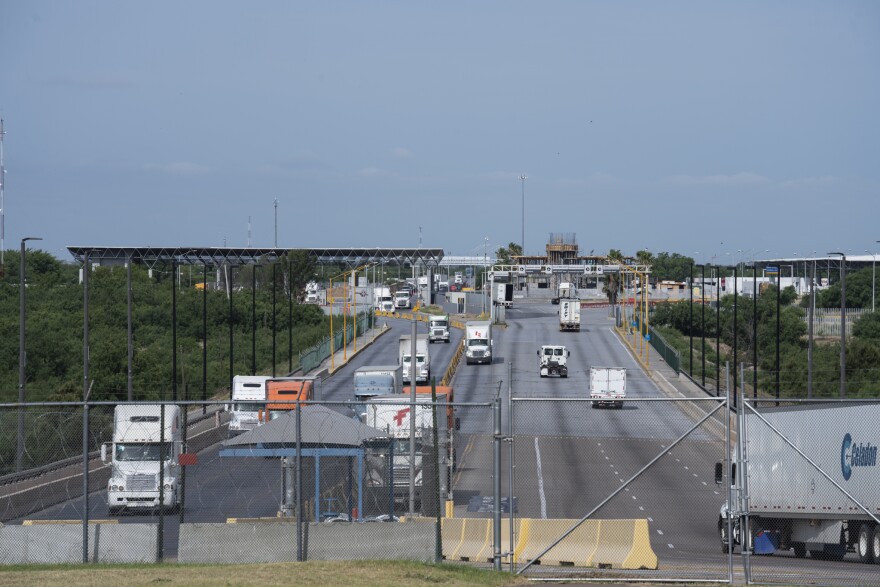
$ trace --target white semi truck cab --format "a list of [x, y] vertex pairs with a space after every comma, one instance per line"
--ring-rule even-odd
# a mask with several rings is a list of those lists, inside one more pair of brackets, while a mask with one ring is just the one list
[[251, 430], [260, 424], [259, 418], [260, 412], [265, 409], [266, 391], [266, 381], [270, 378], [266, 376], [236, 375], [233, 379], [233, 386], [232, 399], [228, 429], [229, 435], [234, 436]]
[[112, 470], [108, 485], [108, 508], [111, 515], [119, 514], [124, 510], [144, 510], [157, 508], [161, 505], [172, 510], [179, 507], [181, 500], [179, 487], [180, 469], [178, 458], [182, 451], [180, 413], [179, 406], [141, 405], [117, 405], [114, 412], [113, 442], [102, 444], [101, 451], [102, 462], [111, 464]]
[[492, 364], [492, 342], [491, 321], [470, 321], [466, 323], [465, 332], [465, 356], [467, 365], [484, 363], [487, 364]]
[[441, 342], [450, 343], [449, 322], [449, 315], [433, 315], [428, 318], [429, 343]]
[[[428, 336], [424, 334], [418, 334], [416, 338], [416, 356], [415, 379], [417, 383], [423, 382], [427, 383], [430, 379], [430, 358]], [[402, 381], [409, 384], [411, 380], [410, 376], [412, 339], [410, 335], [401, 335], [399, 341], [399, 363], [402, 368]]]
[[559, 377], [566, 378], [568, 374], [567, 363], [567, 359], [570, 355], [570, 351], [567, 350], [565, 346], [559, 345], [543, 345], [537, 352], [539, 359], [539, 372], [541, 377], [546, 377], [552, 375], [558, 375]]
[[394, 304], [395, 308], [402, 309], [407, 309], [411, 307], [410, 300], [411, 297], [409, 291], [398, 291], [395, 295], [394, 300]]

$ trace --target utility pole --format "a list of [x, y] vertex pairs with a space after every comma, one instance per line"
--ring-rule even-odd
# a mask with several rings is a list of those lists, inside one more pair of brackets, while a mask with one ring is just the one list
[[3, 155], [3, 140], [5, 133], [3, 118], [0, 118], [0, 275], [5, 274], [5, 203], [4, 199], [5, 179], [5, 171]]
[[522, 222], [521, 245], [521, 253], [524, 257], [525, 253], [525, 247], [524, 224], [524, 186], [525, 182], [528, 178], [524, 173], [520, 175], [521, 185], [522, 209]]

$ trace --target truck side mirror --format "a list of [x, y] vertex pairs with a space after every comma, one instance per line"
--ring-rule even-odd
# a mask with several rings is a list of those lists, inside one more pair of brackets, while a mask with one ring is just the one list
[[539, 351], [538, 349], [537, 354], [540, 358], [541, 353], [540, 349]]
[[108, 461], [107, 448], [107, 444], [105, 443], [101, 445], [101, 458], [102, 462], [107, 463]]
[[570, 357], [570, 351], [566, 350], [566, 357]]
[[714, 475], [714, 479], [716, 484], [721, 484], [723, 477], [723, 464], [720, 462], [716, 462], [715, 465]]

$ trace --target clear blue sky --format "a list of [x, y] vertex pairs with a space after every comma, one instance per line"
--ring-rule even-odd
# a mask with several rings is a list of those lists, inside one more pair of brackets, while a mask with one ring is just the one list
[[274, 245], [274, 198], [278, 198], [279, 247], [415, 246], [439, 247], [455, 255], [478, 254], [521, 239], [521, 174], [525, 173], [525, 249], [540, 255], [550, 233], [575, 233], [583, 254], [618, 249], [680, 252], [708, 262], [739, 250], [744, 257], [880, 250], [880, 4], [875, 1], [624, 2], [620, 1], [350, 2], [88, 1], [0, 0], [0, 114], [5, 120], [5, 246], [15, 250], [24, 235], [45, 238], [34, 245], [68, 261], [65, 245], [151, 246], [247, 246], [250, 216], [253, 247]]

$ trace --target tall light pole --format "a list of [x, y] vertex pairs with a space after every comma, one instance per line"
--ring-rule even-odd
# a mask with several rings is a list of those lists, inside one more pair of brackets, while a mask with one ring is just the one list
[[[876, 311], [875, 310], [875, 287], [876, 265], [876, 256], [872, 252], [872, 312]], [[880, 243], [880, 240], [877, 240], [876, 243]]]
[[521, 174], [520, 178], [521, 182], [522, 206], [522, 223], [521, 246], [521, 253], [524, 257], [525, 253], [525, 248], [524, 225], [524, 186], [525, 182], [528, 178], [525, 174]]
[[845, 310], [846, 306], [845, 291], [845, 278], [846, 274], [845, 270], [846, 258], [844, 252], [829, 252], [828, 255], [840, 255], [841, 259], [840, 267], [841, 287], [841, 333], [840, 366], [840, 398], [846, 397], [846, 380], [845, 376], [846, 362], [846, 323]]
[[16, 471], [21, 471], [23, 467], [23, 460], [25, 447], [24, 434], [24, 415], [23, 406], [25, 399], [25, 380], [26, 358], [25, 342], [26, 292], [25, 276], [26, 256], [26, 242], [32, 240], [43, 240], [39, 237], [27, 237], [21, 239], [20, 252], [20, 320], [19, 353], [19, 402], [17, 438]]
[[278, 200], [276, 197], [274, 200], [274, 247], [277, 248], [278, 228], [278, 219], [277, 215], [278, 211]]
[[[484, 268], [483, 273], [484, 273], [481, 285], [481, 305], [481, 315], [485, 314], [486, 300], [485, 282], [487, 269], [487, 251], [489, 238], [488, 236], [484, 238]], [[476, 281], [476, 275], [475, 278]]]

